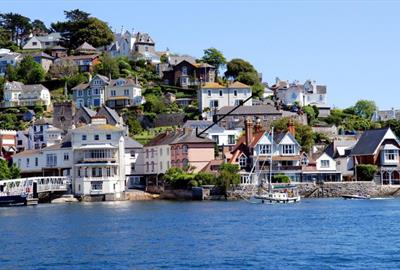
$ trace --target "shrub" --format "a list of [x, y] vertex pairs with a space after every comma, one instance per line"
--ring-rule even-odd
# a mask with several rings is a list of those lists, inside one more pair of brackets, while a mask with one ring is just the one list
[[290, 183], [290, 179], [287, 175], [281, 174], [277, 174], [273, 176], [272, 177], [272, 182], [277, 183]]
[[368, 164], [361, 164], [356, 166], [356, 171], [357, 179], [355, 180], [366, 181], [371, 181], [373, 180], [375, 175], [377, 172], [377, 166]]

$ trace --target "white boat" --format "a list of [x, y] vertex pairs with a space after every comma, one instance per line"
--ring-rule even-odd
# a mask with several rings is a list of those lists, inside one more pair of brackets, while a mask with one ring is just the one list
[[65, 194], [67, 195], [63, 195], [59, 198], [54, 199], [50, 202], [53, 203], [72, 203], [79, 202], [74, 196], [70, 194]]
[[259, 200], [263, 203], [267, 202], [272, 203], [293, 203], [300, 202], [301, 198], [299, 194], [298, 195], [298, 190], [296, 185], [290, 185], [292, 184], [284, 185], [280, 184], [279, 186], [273, 186], [272, 184], [272, 189], [266, 193], [263, 193], [254, 195], [254, 199]]
[[371, 199], [369, 195], [365, 196], [361, 195], [342, 195], [342, 198], [346, 199], [355, 200], [367, 200]]
[[[252, 197], [253, 200], [259, 201], [262, 203], [268, 202], [271, 203], [293, 203], [298, 202], [302, 199], [299, 194], [297, 186], [289, 183], [282, 183], [272, 184], [272, 156], [273, 150], [272, 148], [270, 159], [269, 173], [268, 182], [268, 190], [264, 190], [262, 181], [258, 183], [258, 189], [256, 193]], [[273, 142], [274, 129], [272, 126], [271, 138]], [[254, 165], [250, 174], [252, 174], [255, 167]], [[256, 163], [258, 159], [257, 156]]]

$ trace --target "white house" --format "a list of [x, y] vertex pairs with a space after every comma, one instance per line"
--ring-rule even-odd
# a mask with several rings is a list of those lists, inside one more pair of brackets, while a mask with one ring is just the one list
[[119, 56], [131, 57], [132, 55], [132, 51], [133, 51], [136, 38], [136, 36], [133, 32], [125, 31], [124, 33], [122, 29], [121, 33], [114, 33], [114, 42], [109, 46], [108, 46], [107, 50], [111, 55], [113, 57], [121, 57]]
[[129, 188], [143, 188], [145, 185], [143, 177], [144, 175], [144, 160], [143, 145], [142, 145], [128, 136], [125, 136], [124, 140], [125, 142], [125, 164], [126, 186]]
[[37, 120], [29, 127], [28, 132], [28, 149], [38, 149], [60, 143], [62, 139], [63, 130], [57, 128], [52, 125], [52, 118], [43, 118]]
[[[226, 106], [235, 106], [246, 100], [247, 98], [251, 97], [252, 93], [251, 87], [239, 82], [234, 82], [226, 86], [216, 83], [207, 83], [201, 87], [198, 93], [198, 100], [200, 113], [204, 113], [204, 117], [211, 117], [214, 113], [216, 111]], [[243, 105], [248, 106], [252, 106], [252, 98]]]
[[281, 81], [277, 77], [276, 84], [271, 87], [271, 89], [274, 89], [276, 94], [277, 99], [286, 105], [292, 105], [297, 102], [300, 106], [315, 105], [318, 107], [327, 107], [327, 87], [324, 85], [317, 85], [315, 81], [307, 80], [303, 85], [297, 81], [290, 83], [286, 81]]
[[92, 118], [92, 123], [72, 130], [71, 133], [71, 138], [74, 162], [73, 179], [72, 189], [75, 194], [83, 196], [89, 200], [96, 196], [98, 199], [113, 200], [122, 199], [123, 192], [125, 191], [125, 159], [124, 130], [119, 127], [106, 124], [106, 118]]
[[44, 49], [51, 48], [59, 44], [62, 38], [60, 33], [56, 32], [43, 36], [34, 36], [29, 39], [25, 44], [23, 47], [23, 50], [39, 50]]
[[51, 99], [49, 90], [41, 84], [27, 85], [22, 84], [24, 83], [13, 81], [15, 82], [6, 82], [4, 86], [4, 90], [3, 105], [5, 107], [28, 106], [43, 105], [49, 106], [51, 103], [50, 99]]
[[105, 89], [105, 97], [106, 105], [111, 108], [120, 108], [132, 106], [136, 106], [140, 105], [144, 103], [144, 99], [142, 96], [142, 91], [141, 87], [138, 83], [131, 79], [127, 78], [119, 78], [115, 80], [110, 80], [108, 84]]
[[8, 49], [0, 49], [0, 75], [4, 76], [8, 65], [14, 66], [15, 67], [23, 58], [21, 54], [20, 53], [12, 52]]

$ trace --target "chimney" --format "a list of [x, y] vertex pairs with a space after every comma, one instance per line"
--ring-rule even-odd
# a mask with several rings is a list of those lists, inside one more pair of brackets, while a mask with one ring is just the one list
[[296, 133], [294, 132], [296, 132], [295, 129], [295, 125], [293, 119], [290, 119], [288, 125], [288, 130], [294, 137]]
[[260, 117], [259, 119], [258, 117], [256, 120], [255, 126], [255, 130], [256, 132], [260, 132], [262, 128], [261, 121]]
[[89, 83], [92, 79], [92, 74], [90, 73], [88, 73], [88, 81]]
[[245, 131], [246, 141], [246, 145], [249, 146], [252, 140], [253, 136], [253, 123], [250, 117], [245, 120]]

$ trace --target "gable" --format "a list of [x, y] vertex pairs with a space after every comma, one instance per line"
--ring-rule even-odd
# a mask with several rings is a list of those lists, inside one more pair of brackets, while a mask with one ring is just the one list
[[265, 132], [261, 138], [260, 138], [256, 144], [256, 145], [263, 144], [271, 144], [271, 137], [269, 133], [270, 132]]
[[287, 132], [284, 136], [280, 141], [278, 144], [293, 145], [298, 145], [299, 147], [299, 143], [297, 141], [290, 132]]
[[334, 161], [327, 153], [323, 153], [323, 154], [315, 160], [318, 162], [322, 160], [330, 160], [330, 162], [334, 162]]

